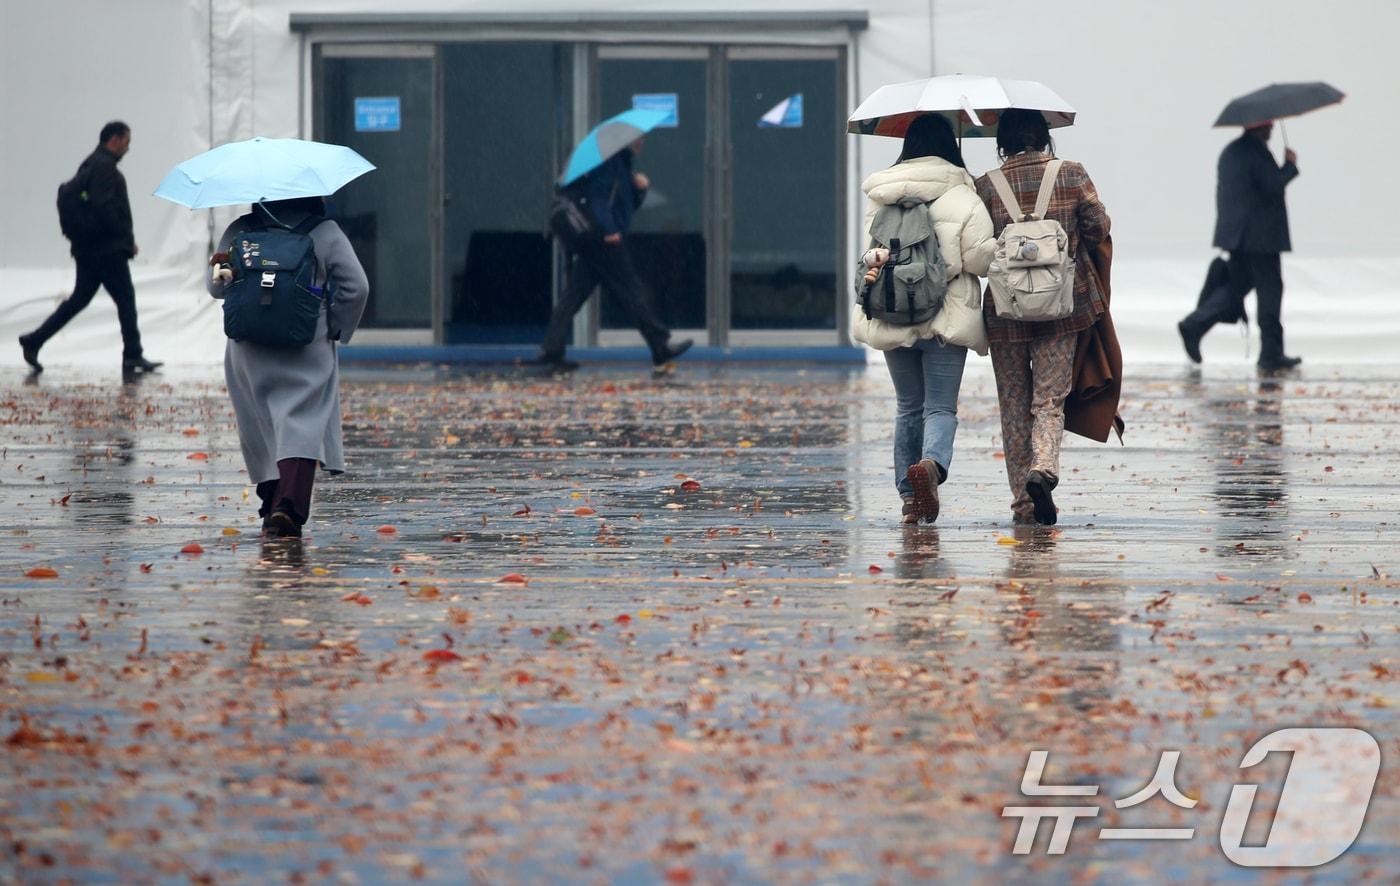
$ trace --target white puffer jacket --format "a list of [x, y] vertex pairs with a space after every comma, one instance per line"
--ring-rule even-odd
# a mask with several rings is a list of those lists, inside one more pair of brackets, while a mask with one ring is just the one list
[[930, 321], [914, 326], [897, 326], [878, 319], [867, 318], [858, 303], [853, 311], [852, 338], [881, 351], [913, 346], [918, 340], [935, 339], [971, 348], [982, 356], [989, 351], [981, 307], [981, 287], [977, 278], [987, 274], [996, 244], [991, 217], [975, 191], [972, 177], [963, 169], [939, 157], [925, 157], [905, 161], [871, 175], [862, 186], [869, 199], [865, 215], [861, 254], [870, 243], [870, 227], [879, 208], [911, 198], [928, 203], [941, 253], [949, 268], [950, 284], [942, 307]]

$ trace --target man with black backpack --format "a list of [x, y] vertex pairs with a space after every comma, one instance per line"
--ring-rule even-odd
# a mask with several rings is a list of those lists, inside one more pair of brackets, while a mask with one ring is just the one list
[[91, 302], [99, 287], [105, 287], [116, 305], [123, 341], [122, 369], [125, 374], [153, 371], [163, 364], [145, 359], [138, 330], [134, 288], [128, 263], [138, 254], [125, 180], [116, 166], [129, 149], [132, 131], [124, 122], [111, 121], [102, 128], [98, 147], [84, 160], [74, 178], [59, 187], [58, 204], [61, 230], [71, 243], [71, 253], [78, 267], [74, 291], [35, 331], [19, 337], [24, 359], [36, 373], [43, 370], [37, 356], [43, 345]]

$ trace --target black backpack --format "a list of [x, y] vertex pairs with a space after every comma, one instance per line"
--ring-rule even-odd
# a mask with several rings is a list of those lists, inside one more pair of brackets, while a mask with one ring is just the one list
[[64, 236], [75, 246], [81, 246], [95, 240], [101, 233], [100, 226], [89, 200], [88, 187], [89, 178], [86, 168], [81, 167], [74, 177], [59, 186], [57, 194], [57, 207], [60, 227]]
[[310, 231], [327, 219], [321, 216], [312, 216], [292, 228], [270, 224], [240, 232], [229, 245], [229, 259], [234, 278], [223, 289], [224, 332], [232, 340], [276, 347], [303, 347], [314, 341], [320, 312], [333, 293], [328, 280], [325, 287], [316, 284], [317, 260]]

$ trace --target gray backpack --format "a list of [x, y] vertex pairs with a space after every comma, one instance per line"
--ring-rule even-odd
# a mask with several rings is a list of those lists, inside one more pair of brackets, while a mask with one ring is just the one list
[[948, 267], [940, 251], [929, 210], [930, 202], [904, 202], [884, 206], [876, 213], [871, 226], [872, 247], [888, 248], [890, 256], [874, 283], [866, 285], [863, 278], [868, 268], [863, 260], [859, 263], [856, 282], [861, 307], [866, 317], [901, 326], [911, 326], [926, 322], [938, 313], [948, 289]]

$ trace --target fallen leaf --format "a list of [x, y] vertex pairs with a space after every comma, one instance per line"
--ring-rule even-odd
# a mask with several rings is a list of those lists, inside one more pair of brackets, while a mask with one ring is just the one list
[[232, 527], [225, 527], [222, 531], [222, 535], [227, 536], [236, 536], [240, 534], [240, 530]]
[[392, 535], [398, 532], [397, 528], [391, 525], [382, 525], [375, 530], [380, 534], [387, 535]]
[[462, 657], [453, 651], [444, 649], [436, 649], [427, 651], [423, 655], [423, 659], [431, 663], [444, 663], [456, 661], [461, 661]]
[[180, 553], [194, 555], [198, 555], [204, 553], [204, 549], [198, 542], [192, 542], [181, 548]]
[[688, 479], [680, 484], [680, 488], [684, 491], [699, 491], [701, 488], [701, 482], [692, 479]]
[[202, 460], [200, 461], [208, 460], [209, 456], [206, 452], [194, 452], [187, 456], [187, 460]]
[[576, 516], [587, 516], [596, 514], [596, 512], [593, 508], [585, 506], [580, 506], [573, 511]]
[[39, 579], [40, 578], [55, 578], [60, 574], [55, 570], [49, 567], [34, 567], [25, 573], [26, 577]]
[[868, 567], [869, 574], [878, 574], [884, 572], [883, 568], [877, 565], [873, 564]]
[[520, 573], [511, 572], [498, 579], [498, 583], [528, 584], [528, 579]]

